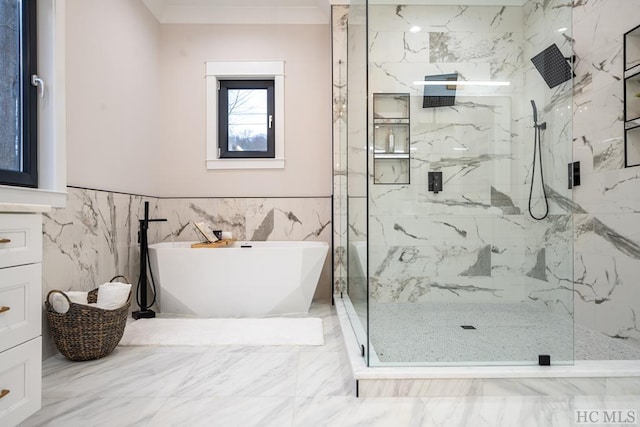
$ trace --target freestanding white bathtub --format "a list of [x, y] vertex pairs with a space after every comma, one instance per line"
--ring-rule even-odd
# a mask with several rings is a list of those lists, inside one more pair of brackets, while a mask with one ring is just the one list
[[[157, 243], [149, 246], [150, 262], [157, 288], [159, 311], [163, 313], [192, 315], [200, 317], [253, 317], [279, 314], [308, 312], [328, 250], [328, 242], [289, 241], [277, 242], [252, 242], [236, 242], [232, 246], [219, 248], [191, 248], [191, 242]], [[243, 244], [252, 247], [242, 248]]]

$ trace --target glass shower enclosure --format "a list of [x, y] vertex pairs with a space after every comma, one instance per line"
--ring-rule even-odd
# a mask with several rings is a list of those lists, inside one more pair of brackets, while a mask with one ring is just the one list
[[573, 364], [573, 231], [571, 205], [572, 138], [572, 70], [571, 4], [564, 1], [470, 1], [458, 4], [450, 1], [426, 1], [409, 5], [353, 0], [349, 6], [347, 80], [347, 220], [348, 314], [369, 366]]

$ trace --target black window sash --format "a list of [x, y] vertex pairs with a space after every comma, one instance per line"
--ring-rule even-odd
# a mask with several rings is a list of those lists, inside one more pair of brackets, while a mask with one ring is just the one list
[[[275, 158], [275, 115], [274, 80], [219, 80], [220, 88], [218, 95], [218, 136], [219, 158]], [[272, 117], [271, 126], [267, 127], [267, 151], [233, 151], [228, 149], [228, 89], [267, 89], [267, 115]]]
[[37, 23], [36, 0], [22, 0], [21, 44], [22, 68], [21, 102], [22, 124], [21, 134], [22, 140], [22, 171], [0, 170], [0, 184], [4, 184], [28, 187], [37, 187], [38, 183], [37, 172], [37, 88], [31, 85], [31, 76], [37, 73]]

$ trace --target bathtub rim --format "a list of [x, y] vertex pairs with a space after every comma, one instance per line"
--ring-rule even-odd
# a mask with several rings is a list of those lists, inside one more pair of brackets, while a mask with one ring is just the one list
[[198, 241], [166, 242], [160, 242], [149, 245], [149, 249], [192, 249], [196, 250], [211, 249], [247, 249], [245, 248], [241, 248], [242, 245], [250, 245], [254, 248], [258, 249], [295, 248], [320, 248], [322, 247], [329, 248], [329, 243], [324, 241], [307, 241], [303, 240], [277, 241], [261, 241], [239, 240], [230, 245], [225, 247], [215, 248], [191, 248], [191, 245], [197, 243], [202, 243]]

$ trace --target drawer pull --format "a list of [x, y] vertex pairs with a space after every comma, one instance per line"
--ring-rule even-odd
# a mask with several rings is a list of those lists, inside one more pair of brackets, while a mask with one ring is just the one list
[[0, 244], [7, 244], [11, 242], [11, 239], [5, 238], [0, 238]]
[[0, 399], [1, 399], [10, 393], [10, 390], [4, 389], [0, 391]]
[[10, 307], [4, 306], [2, 307], [0, 307], [0, 314], [6, 312], [10, 310]]

